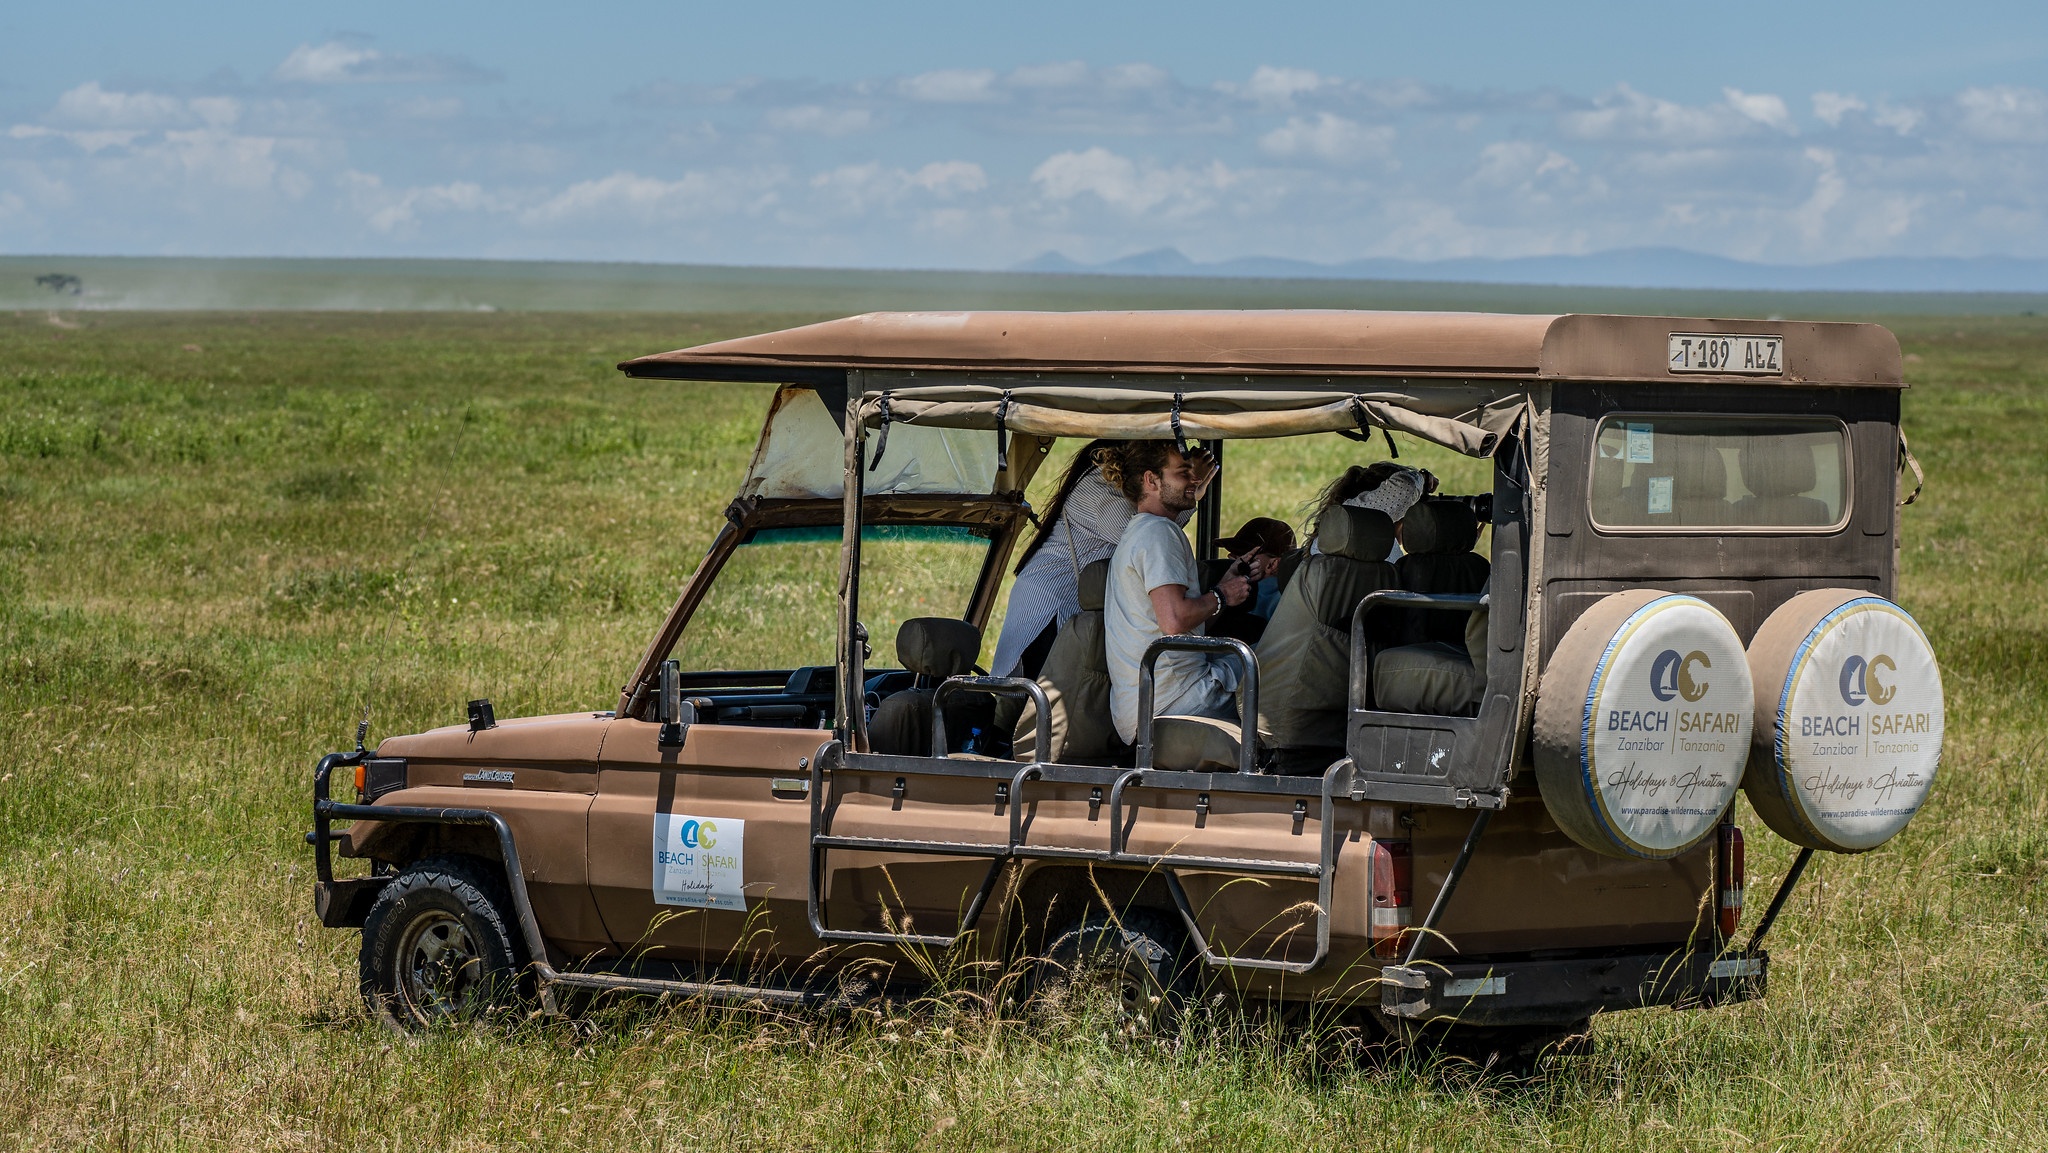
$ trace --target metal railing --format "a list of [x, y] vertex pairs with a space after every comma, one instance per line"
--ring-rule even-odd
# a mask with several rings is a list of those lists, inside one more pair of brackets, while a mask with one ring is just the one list
[[1236, 659], [1242, 669], [1236, 693], [1240, 721], [1239, 772], [1249, 775], [1257, 772], [1258, 665], [1254, 651], [1244, 642], [1234, 638], [1187, 635], [1162, 636], [1149, 644], [1142, 657], [1139, 680], [1138, 718], [1135, 763], [1140, 770], [1152, 768], [1156, 669], [1158, 659], [1167, 652], [1186, 652], [1219, 655]]

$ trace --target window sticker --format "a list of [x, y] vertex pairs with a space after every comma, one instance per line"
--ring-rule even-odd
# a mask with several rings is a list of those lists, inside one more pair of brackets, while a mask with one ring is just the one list
[[1652, 515], [1661, 514], [1670, 514], [1673, 510], [1673, 496], [1674, 478], [1665, 475], [1647, 478], [1647, 513]]
[[702, 817], [656, 812], [653, 821], [653, 895], [657, 904], [744, 911], [744, 820]]
[[1626, 428], [1626, 462], [1631, 463], [1654, 464], [1654, 426], [1649, 423], [1627, 423]]

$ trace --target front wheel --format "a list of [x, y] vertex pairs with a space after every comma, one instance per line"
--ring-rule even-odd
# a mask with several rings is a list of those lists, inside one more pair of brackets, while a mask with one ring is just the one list
[[411, 865], [383, 888], [366, 917], [359, 964], [362, 994], [371, 1013], [385, 1023], [405, 1030], [476, 1019], [513, 1005], [525, 959], [512, 930], [511, 903], [502, 882], [488, 865], [466, 858], [439, 858]]

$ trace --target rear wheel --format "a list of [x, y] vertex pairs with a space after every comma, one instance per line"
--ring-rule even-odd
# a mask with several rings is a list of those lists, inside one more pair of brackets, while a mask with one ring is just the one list
[[1164, 918], [1147, 910], [1116, 917], [1097, 915], [1088, 917], [1057, 936], [1038, 965], [1036, 985], [1043, 1008], [1083, 1014], [1093, 1005], [1105, 1003], [1124, 1033], [1139, 1036], [1160, 1035], [1174, 1030], [1193, 992], [1194, 976], [1187, 957], [1185, 932]]
[[439, 858], [410, 866], [383, 888], [365, 920], [360, 958], [361, 990], [370, 1012], [389, 1025], [409, 1029], [476, 1019], [514, 1005], [525, 958], [512, 929], [511, 904], [502, 881], [489, 866], [469, 858]]

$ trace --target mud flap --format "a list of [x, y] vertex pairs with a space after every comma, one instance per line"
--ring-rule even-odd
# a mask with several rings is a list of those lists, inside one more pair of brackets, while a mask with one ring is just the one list
[[315, 888], [316, 911], [323, 926], [330, 928], [362, 928], [369, 909], [384, 885], [392, 879], [388, 875], [317, 882]]

